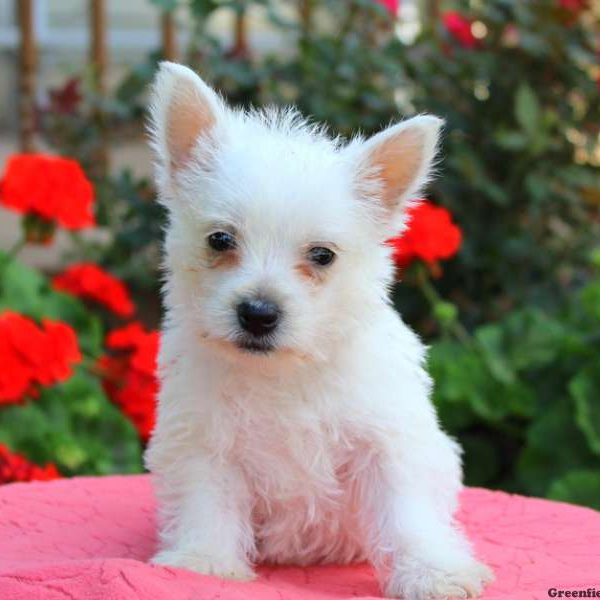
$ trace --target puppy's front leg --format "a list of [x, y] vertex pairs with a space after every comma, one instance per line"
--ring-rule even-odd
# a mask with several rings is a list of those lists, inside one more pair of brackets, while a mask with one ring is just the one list
[[[361, 477], [359, 493], [361, 504], [359, 510], [368, 552], [381, 577], [386, 596], [408, 600], [428, 600], [446, 598], [465, 598], [479, 595], [485, 583], [494, 578], [490, 569], [475, 559], [465, 536], [455, 525], [452, 517], [460, 484], [460, 467], [454, 444], [440, 432], [438, 450], [418, 458], [418, 447], [395, 455], [394, 451], [377, 455]], [[428, 440], [434, 447], [437, 442]]]
[[153, 468], [157, 481], [157, 491], [162, 507], [162, 525], [160, 533], [162, 549], [152, 559], [153, 563], [185, 568], [201, 573], [233, 579], [245, 580], [253, 578], [254, 574], [248, 560], [254, 544], [250, 519], [250, 504], [245, 480], [239, 470], [216, 459], [184, 459], [178, 458], [165, 470]]

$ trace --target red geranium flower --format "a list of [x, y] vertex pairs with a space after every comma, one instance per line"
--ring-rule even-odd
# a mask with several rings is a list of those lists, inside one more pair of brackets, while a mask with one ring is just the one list
[[559, 0], [560, 7], [570, 12], [578, 13], [584, 10], [588, 7], [588, 0]]
[[398, 266], [405, 267], [415, 260], [421, 260], [431, 265], [442, 259], [449, 259], [457, 253], [462, 241], [462, 233], [459, 227], [453, 223], [449, 211], [442, 207], [436, 206], [426, 200], [408, 208], [408, 229], [400, 236], [389, 241], [394, 248], [393, 258]]
[[72, 365], [82, 360], [78, 346], [76, 334], [70, 326], [61, 322], [43, 320], [41, 327], [29, 318], [14, 312], [6, 311], [0, 315], [0, 404], [17, 403], [27, 396], [36, 396], [38, 385], [52, 385], [69, 378], [72, 373]]
[[122, 317], [132, 316], [135, 308], [128, 291], [123, 282], [93, 263], [80, 263], [71, 266], [62, 273], [53, 278], [52, 283], [54, 288], [74, 295], [78, 297], [95, 301], [103, 305], [116, 314]]
[[4, 445], [0, 443], [0, 484], [3, 484], [16, 482], [45, 481], [56, 479], [61, 477], [55, 465], [50, 463], [43, 467], [30, 462], [24, 457], [18, 454], [12, 452]]
[[60, 225], [67, 229], [75, 230], [95, 225], [92, 209], [94, 200], [93, 188], [77, 161], [60, 157], [40, 154], [23, 154], [10, 156], [3, 177], [0, 183], [0, 202], [9, 208], [26, 215], [36, 217], [42, 221]]
[[455, 38], [464, 48], [471, 49], [475, 48], [478, 44], [478, 40], [474, 36], [471, 29], [472, 22], [457, 11], [447, 11], [442, 16], [444, 25], [453, 38]]
[[385, 7], [391, 14], [395, 15], [398, 13], [400, 2], [400, 0], [376, 0], [379, 4]]
[[118, 352], [118, 354], [102, 357], [98, 363], [103, 375], [104, 389], [110, 398], [134, 424], [143, 441], [147, 441], [154, 427], [156, 395], [158, 391], [158, 382], [156, 376], [156, 362], [159, 344], [159, 335], [157, 331], [146, 332], [140, 323], [135, 322], [113, 331], [107, 336], [106, 343], [109, 349]]

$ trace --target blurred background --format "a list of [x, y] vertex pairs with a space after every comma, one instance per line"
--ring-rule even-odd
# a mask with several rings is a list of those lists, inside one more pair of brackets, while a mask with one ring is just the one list
[[464, 445], [466, 483], [600, 507], [600, 3], [596, 0], [175, 0], [0, 0], [0, 427], [0, 483], [88, 474], [141, 472], [141, 453], [152, 427], [157, 384], [154, 375], [160, 317], [159, 270], [163, 212], [155, 202], [144, 124], [147, 87], [161, 58], [188, 63], [237, 106], [293, 103], [337, 134], [373, 133], [398, 118], [429, 111], [447, 119], [438, 176], [404, 236], [391, 241], [399, 273], [392, 299], [404, 317], [430, 345], [430, 368], [436, 381], [435, 400], [444, 427]]

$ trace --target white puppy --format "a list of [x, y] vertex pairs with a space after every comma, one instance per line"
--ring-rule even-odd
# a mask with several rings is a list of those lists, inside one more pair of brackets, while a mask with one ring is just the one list
[[157, 425], [145, 459], [155, 478], [161, 510], [160, 549], [153, 562], [236, 579], [253, 578], [252, 564], [260, 562], [306, 565], [370, 560], [376, 568], [387, 596], [411, 599], [476, 596], [491, 575], [489, 569], [475, 560], [466, 538], [453, 521], [461, 481], [460, 448], [441, 431], [430, 398], [431, 382], [424, 368], [425, 350], [416, 335], [401, 321], [387, 299], [394, 270], [385, 240], [402, 229], [405, 209], [427, 178], [434, 156], [441, 120], [425, 115], [392, 126], [366, 141], [358, 138], [345, 145], [303, 121], [295, 111], [240, 112], [229, 108], [194, 72], [180, 65], [163, 63], [154, 84], [151, 128], [161, 202], [168, 208], [165, 301], [167, 310], [159, 362], [161, 385]]

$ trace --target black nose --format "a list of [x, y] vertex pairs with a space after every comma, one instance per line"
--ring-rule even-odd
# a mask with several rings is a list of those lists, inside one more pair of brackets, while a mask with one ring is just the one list
[[244, 330], [256, 336], [263, 336], [273, 331], [276, 327], [280, 318], [280, 312], [279, 307], [274, 303], [266, 300], [258, 299], [247, 301], [241, 302], [237, 307], [237, 314], [239, 323]]

